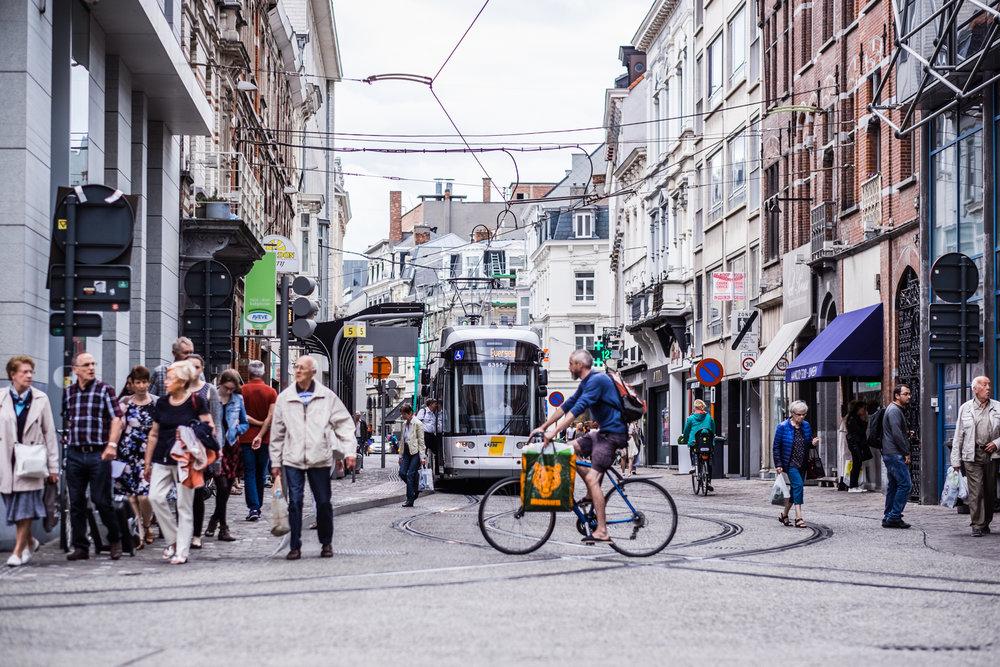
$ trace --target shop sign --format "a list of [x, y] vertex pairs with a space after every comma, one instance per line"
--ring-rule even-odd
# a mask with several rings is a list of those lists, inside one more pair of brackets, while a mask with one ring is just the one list
[[262, 259], [256, 261], [245, 279], [244, 310], [243, 322], [245, 331], [258, 331], [270, 328], [275, 321], [276, 287], [276, 257], [274, 253], [267, 252]]
[[714, 272], [710, 275], [713, 282], [713, 301], [720, 301], [724, 302], [741, 301], [745, 300], [745, 290], [746, 274], [742, 272]]
[[263, 236], [262, 245], [267, 252], [275, 254], [276, 260], [276, 270], [278, 274], [294, 274], [300, 271], [301, 264], [298, 252], [291, 240], [286, 237], [274, 234]]

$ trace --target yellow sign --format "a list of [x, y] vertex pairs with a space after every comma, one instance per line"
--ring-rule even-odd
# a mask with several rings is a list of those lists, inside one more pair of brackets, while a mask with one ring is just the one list
[[491, 436], [488, 446], [488, 455], [493, 456], [502, 456], [504, 452], [506, 437], [504, 436]]
[[348, 323], [344, 325], [343, 334], [343, 338], [366, 338], [366, 324], [362, 323]]
[[57, 219], [57, 229], [60, 231], [66, 231], [68, 227], [67, 219]]

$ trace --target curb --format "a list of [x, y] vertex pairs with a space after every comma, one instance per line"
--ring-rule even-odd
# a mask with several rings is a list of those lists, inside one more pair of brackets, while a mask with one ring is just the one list
[[[385, 497], [349, 503], [333, 507], [333, 515], [338, 516], [363, 511], [368, 509], [406, 502], [406, 495], [404, 493]], [[420, 493], [421, 497], [433, 495], [436, 491], [425, 491]]]

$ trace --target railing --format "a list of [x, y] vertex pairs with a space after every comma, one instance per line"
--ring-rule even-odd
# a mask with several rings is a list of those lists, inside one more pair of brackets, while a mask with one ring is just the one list
[[811, 209], [811, 247], [813, 259], [831, 255], [834, 251], [834, 244], [838, 241], [836, 233], [836, 224], [832, 202], [824, 202]]
[[250, 164], [242, 154], [236, 152], [192, 151], [189, 168], [196, 187], [201, 187], [208, 196], [217, 196], [229, 202], [233, 214], [242, 219], [253, 232], [258, 239], [262, 238], [266, 227], [264, 219], [264, 192]]
[[882, 215], [881, 204], [881, 174], [876, 174], [861, 184], [861, 215], [862, 227], [866, 235], [878, 232], [881, 228]]

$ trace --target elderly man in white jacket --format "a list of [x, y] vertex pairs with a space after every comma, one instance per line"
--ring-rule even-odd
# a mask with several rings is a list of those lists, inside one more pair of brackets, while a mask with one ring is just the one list
[[991, 385], [988, 377], [978, 376], [972, 382], [974, 398], [963, 404], [960, 408], [953, 439], [950, 464], [957, 471], [964, 462], [968, 486], [968, 499], [973, 536], [978, 537], [990, 532], [990, 523], [993, 519], [996, 488], [996, 459], [1000, 440], [1000, 402], [991, 399]]
[[302, 508], [306, 478], [316, 503], [318, 537], [321, 544], [321, 557], [332, 557], [333, 520], [330, 475], [334, 460], [345, 459], [352, 466], [355, 455], [354, 421], [350, 413], [334, 392], [314, 379], [317, 371], [316, 361], [310, 356], [305, 355], [298, 358], [294, 366], [295, 382], [280, 393], [275, 406], [271, 429], [270, 452], [273, 478], [282, 480], [289, 507], [289, 521], [291, 532], [290, 550], [286, 557], [290, 561], [301, 558]]

